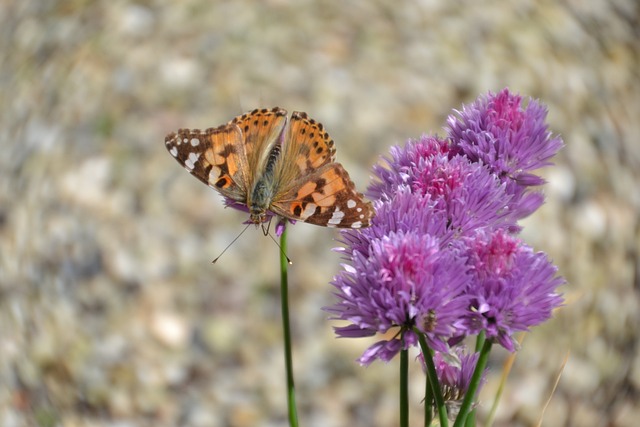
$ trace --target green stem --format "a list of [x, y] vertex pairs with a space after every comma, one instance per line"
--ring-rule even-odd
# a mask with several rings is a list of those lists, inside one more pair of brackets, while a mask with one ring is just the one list
[[477, 425], [476, 420], [476, 409], [473, 409], [468, 415], [466, 418], [465, 427], [474, 427]]
[[408, 349], [402, 349], [400, 353], [400, 427], [409, 427], [409, 413], [408, 390]]
[[286, 239], [287, 231], [285, 222], [285, 227], [280, 238], [280, 259], [281, 281], [281, 301], [282, 321], [284, 340], [284, 347], [287, 387], [287, 397], [289, 425], [292, 427], [298, 427], [298, 422], [296, 406], [294, 381], [292, 360], [290, 323], [289, 318], [288, 287], [288, 269], [289, 261], [286, 255], [287, 248]]
[[481, 331], [478, 335], [476, 339], [475, 352], [479, 352], [482, 348], [484, 344], [486, 339], [486, 335], [485, 331]]
[[437, 377], [437, 374], [433, 360], [431, 349], [427, 345], [426, 340], [423, 333], [414, 328], [414, 332], [417, 334], [423, 355], [427, 372], [427, 379], [430, 385], [431, 392], [437, 408], [441, 427], [448, 427], [448, 420], [447, 411]]
[[425, 387], [424, 410], [424, 427], [430, 426], [433, 418], [433, 413], [432, 409], [434, 405], [434, 393], [430, 383], [429, 376], [425, 374]]
[[482, 376], [488, 361], [488, 359], [492, 344], [491, 340], [485, 340], [483, 345], [468, 389], [459, 411], [458, 415], [454, 424], [454, 427], [462, 427], [465, 423], [469, 410], [474, 402], [475, 396], [481, 381]]

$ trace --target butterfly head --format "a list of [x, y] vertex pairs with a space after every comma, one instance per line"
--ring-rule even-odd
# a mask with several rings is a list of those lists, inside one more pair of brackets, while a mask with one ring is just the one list
[[265, 222], [269, 219], [265, 211], [260, 209], [251, 209], [250, 214], [250, 222], [251, 222], [257, 225]]
[[269, 223], [272, 218], [276, 215], [267, 209], [267, 208], [253, 204], [249, 206], [243, 203], [241, 203], [229, 198], [224, 198], [224, 203], [226, 206], [249, 214], [249, 219], [242, 223], [247, 224], [253, 224], [257, 226], [261, 224]]

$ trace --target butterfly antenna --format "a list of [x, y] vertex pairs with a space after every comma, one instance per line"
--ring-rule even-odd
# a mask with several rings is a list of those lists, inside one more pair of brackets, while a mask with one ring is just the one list
[[285, 257], [289, 265], [291, 265], [293, 264], [291, 260], [286, 254], [283, 250], [281, 246], [273, 236], [269, 233], [268, 235], [277, 246], [280, 250], [281, 254]]
[[225, 249], [212, 261], [212, 264], [215, 264], [220, 257], [241, 237], [251, 224], [247, 224], [245, 228], [241, 231]]

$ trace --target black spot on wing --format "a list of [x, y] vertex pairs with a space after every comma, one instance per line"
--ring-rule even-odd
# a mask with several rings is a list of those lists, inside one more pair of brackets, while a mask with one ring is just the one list
[[227, 146], [226, 144], [223, 150], [218, 152], [217, 154], [222, 157], [225, 158], [229, 157], [231, 155], [236, 153], [236, 149], [233, 145], [229, 144]]

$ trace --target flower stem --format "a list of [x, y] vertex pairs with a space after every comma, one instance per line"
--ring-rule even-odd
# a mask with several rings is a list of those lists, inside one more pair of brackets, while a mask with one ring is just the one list
[[[433, 356], [431, 351], [427, 344], [423, 333], [414, 328], [415, 333], [417, 334], [425, 363], [427, 371], [427, 379], [430, 385], [431, 393], [435, 402], [438, 412], [440, 424], [441, 427], [448, 427], [448, 420], [447, 411], [437, 377], [437, 374], [433, 360]], [[426, 416], [425, 418], [425, 423], [427, 422]]]
[[486, 332], [484, 331], [482, 331], [477, 335], [475, 347], [475, 352], [479, 352], [482, 348], [486, 339]]
[[425, 387], [424, 410], [424, 427], [430, 426], [433, 418], [433, 413], [432, 409], [434, 406], [434, 393], [429, 380], [429, 376], [425, 375]]
[[295, 397], [295, 391], [292, 361], [291, 342], [291, 337], [289, 317], [288, 290], [288, 267], [289, 261], [286, 255], [287, 248], [286, 241], [287, 230], [285, 222], [285, 227], [280, 238], [280, 259], [281, 281], [281, 301], [282, 321], [284, 341], [284, 349], [287, 385], [287, 397], [289, 425], [292, 427], [298, 427], [298, 422]]
[[492, 344], [492, 340], [485, 340], [483, 345], [472, 377], [467, 391], [454, 424], [454, 427], [462, 427], [465, 423], [469, 409], [470, 409], [481, 381], [482, 375], [487, 364]]
[[408, 349], [402, 349], [400, 353], [400, 427], [409, 427], [409, 413], [408, 390]]

